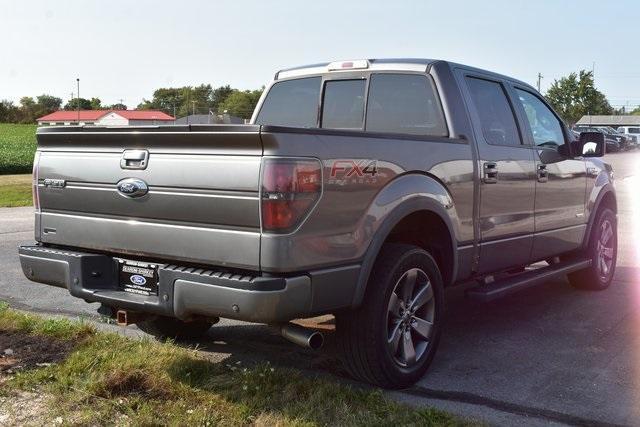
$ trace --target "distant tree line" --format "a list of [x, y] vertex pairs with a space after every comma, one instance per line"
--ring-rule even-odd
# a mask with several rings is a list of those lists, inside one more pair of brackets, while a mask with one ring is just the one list
[[[225, 113], [246, 119], [250, 117], [265, 87], [255, 90], [238, 90], [227, 85], [214, 88], [209, 83], [195, 86], [160, 88], [154, 91], [151, 100], [144, 99], [136, 108], [161, 110], [175, 117], [182, 117], [192, 114], [213, 112], [219, 114]], [[603, 93], [595, 87], [592, 71], [580, 70], [554, 81], [544, 96], [568, 125], [573, 125], [584, 115], [599, 115], [620, 114], [624, 111], [614, 110]], [[122, 104], [102, 105], [100, 98], [72, 98], [63, 107], [61, 98], [44, 94], [35, 98], [23, 97], [18, 105], [6, 100], [0, 101], [0, 122], [34, 123], [37, 118], [61, 109], [75, 110], [79, 103], [82, 110], [96, 110], [103, 109], [126, 110], [127, 106]], [[640, 107], [630, 113], [640, 115]]]
[[182, 117], [192, 114], [214, 112], [220, 114], [226, 112], [231, 115], [243, 118], [250, 118], [255, 107], [264, 89], [252, 90], [241, 90], [232, 88], [228, 85], [218, 87], [214, 89], [210, 84], [203, 84], [195, 87], [188, 86], [177, 88], [160, 88], [155, 91], [151, 100], [144, 99], [136, 108], [141, 109], [156, 109], [161, 110], [176, 117]]
[[[195, 87], [189, 86], [174, 88], [161, 88], [154, 91], [153, 96], [150, 100], [144, 99], [136, 108], [141, 109], [154, 109], [163, 111], [176, 117], [182, 117], [194, 113], [203, 113], [214, 112], [220, 114], [226, 112], [231, 115], [249, 119], [264, 89], [252, 90], [241, 90], [232, 88], [228, 85], [214, 88], [209, 84], [203, 84]], [[0, 100], [0, 122], [19, 123], [35, 123], [36, 119], [58, 110], [76, 110], [79, 104], [80, 110], [126, 110], [127, 106], [120, 103], [110, 105], [102, 103], [99, 98], [72, 98], [63, 106], [62, 98], [44, 94], [35, 98], [31, 97], [22, 97], [17, 105], [8, 100]]]
[[43, 94], [35, 98], [29, 97], [22, 97], [18, 106], [12, 102], [7, 100], [0, 101], [0, 122], [17, 123], [35, 123], [36, 119], [43, 116], [62, 109], [67, 110], [76, 110], [79, 103], [80, 109], [87, 110], [127, 110], [126, 105], [121, 104], [103, 105], [99, 98], [86, 99], [82, 98], [78, 99], [76, 98], [69, 100], [62, 108], [62, 99], [51, 95]]

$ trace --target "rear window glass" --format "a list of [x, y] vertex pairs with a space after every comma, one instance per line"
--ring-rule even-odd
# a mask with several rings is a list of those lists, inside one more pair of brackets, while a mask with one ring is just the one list
[[309, 128], [317, 126], [317, 117], [319, 97], [321, 82], [321, 77], [312, 77], [279, 82], [273, 85], [264, 101], [260, 111], [255, 122], [258, 124], [266, 124], [293, 127]]
[[334, 80], [326, 82], [324, 94], [322, 118], [322, 127], [333, 129], [362, 129], [363, 125], [365, 88], [366, 80]]
[[431, 82], [426, 76], [405, 74], [375, 74], [371, 76], [367, 106], [366, 131], [397, 133], [419, 135], [446, 136], [448, 133], [446, 127], [442, 109]]
[[628, 128], [628, 133], [632, 134], [636, 134], [640, 133], [640, 128], [636, 127], [632, 127]]
[[520, 137], [513, 112], [503, 87], [500, 83], [472, 77], [467, 77], [467, 81], [472, 101], [479, 118], [485, 140], [490, 144], [501, 145], [509, 145], [516, 146], [521, 145]]

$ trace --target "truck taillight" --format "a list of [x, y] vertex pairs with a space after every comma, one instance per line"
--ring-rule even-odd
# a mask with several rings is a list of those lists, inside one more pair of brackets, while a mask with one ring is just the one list
[[39, 168], [40, 152], [36, 151], [33, 164], [32, 180], [32, 192], [33, 204], [36, 211], [40, 212], [40, 205], [38, 184], [39, 178]]
[[313, 207], [319, 198], [322, 190], [322, 180], [321, 165], [318, 160], [275, 158], [266, 158], [263, 164], [261, 196], [262, 228], [266, 231], [284, 232], [292, 229], [300, 223]]

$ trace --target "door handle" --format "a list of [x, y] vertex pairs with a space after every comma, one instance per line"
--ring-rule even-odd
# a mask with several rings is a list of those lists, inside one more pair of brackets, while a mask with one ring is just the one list
[[121, 158], [120, 165], [122, 169], [146, 169], [148, 161], [149, 155], [148, 150], [125, 150]]
[[548, 172], [546, 168], [546, 165], [542, 164], [539, 164], [537, 168], [537, 181], [543, 183], [548, 181]]
[[485, 162], [483, 165], [483, 182], [487, 184], [492, 184], [498, 182], [498, 171], [497, 164], [493, 162]]

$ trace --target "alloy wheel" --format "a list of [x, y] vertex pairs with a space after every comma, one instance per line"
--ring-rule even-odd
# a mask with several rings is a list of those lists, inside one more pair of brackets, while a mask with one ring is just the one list
[[424, 271], [418, 268], [412, 268], [404, 273], [396, 283], [389, 300], [387, 315], [387, 343], [389, 351], [392, 355], [395, 362], [402, 367], [409, 368], [417, 364], [426, 353], [434, 332], [435, 302], [432, 284]]
[[596, 258], [595, 260], [598, 273], [601, 280], [606, 281], [612, 269], [614, 254], [614, 231], [612, 223], [609, 219], [605, 219], [600, 226], [600, 235], [596, 247]]

